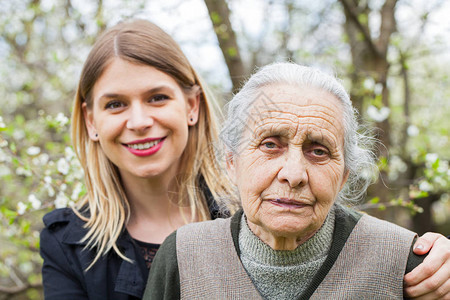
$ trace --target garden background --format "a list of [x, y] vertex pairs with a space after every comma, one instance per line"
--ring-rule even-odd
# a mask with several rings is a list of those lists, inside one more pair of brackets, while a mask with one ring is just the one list
[[53, 209], [73, 205], [85, 192], [82, 172], [72, 149], [69, 136], [71, 105], [82, 65], [95, 38], [108, 27], [126, 18], [143, 18], [154, 22], [174, 37], [223, 105], [255, 68], [271, 62], [288, 60], [320, 67], [336, 74], [343, 79], [362, 120], [378, 128], [377, 135], [384, 146], [378, 148], [380, 174], [376, 183], [370, 188], [366, 199], [358, 208], [411, 229], [421, 234], [427, 230], [450, 234], [450, 140], [450, 1], [430, 0], [324, 0], [318, 1], [296, 0], [138, 0], [130, 1], [108, 0], [1, 0], [0, 10], [0, 299], [42, 299], [41, 260], [39, 253], [39, 232], [42, 228], [42, 215]]

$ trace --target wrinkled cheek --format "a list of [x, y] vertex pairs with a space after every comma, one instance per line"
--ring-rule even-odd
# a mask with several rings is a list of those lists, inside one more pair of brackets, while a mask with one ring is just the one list
[[242, 197], [241, 200], [243, 199], [247, 199], [242, 203], [246, 216], [249, 217], [251, 219], [257, 218], [258, 215], [260, 211], [261, 206], [261, 202], [259, 198], [255, 197], [245, 197], [247, 198]]

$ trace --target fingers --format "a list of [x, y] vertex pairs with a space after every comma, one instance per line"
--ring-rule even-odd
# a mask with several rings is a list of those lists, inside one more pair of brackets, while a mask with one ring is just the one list
[[[409, 273], [405, 275], [404, 281], [407, 286], [412, 286], [416, 285], [424, 280], [428, 278], [438, 271], [446, 262], [449, 263], [450, 257], [450, 240], [443, 236], [439, 235], [440, 236], [434, 243], [433, 247], [423, 262]], [[427, 233], [422, 238], [425, 240]], [[436, 235], [435, 233], [430, 235]]]
[[433, 247], [428, 255], [423, 262], [412, 271], [405, 275], [405, 295], [412, 298], [425, 299], [450, 299], [450, 240], [442, 236], [436, 240]]
[[411, 299], [425, 300], [438, 299], [446, 300], [450, 300], [450, 280], [447, 280], [446, 282], [437, 289], [433, 291], [416, 297], [417, 296], [412, 296], [413, 292], [411, 293], [408, 289], [410, 288], [405, 288], [405, 296]]
[[428, 253], [430, 249], [431, 249], [433, 245], [439, 238], [443, 237], [443, 235], [436, 233], [430, 232], [426, 233], [420, 237], [418, 239], [414, 245], [413, 252], [418, 255], [422, 255]]

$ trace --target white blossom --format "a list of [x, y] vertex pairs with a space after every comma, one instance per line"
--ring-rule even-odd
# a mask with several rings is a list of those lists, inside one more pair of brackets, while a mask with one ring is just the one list
[[24, 203], [20, 201], [20, 202], [17, 203], [17, 212], [19, 215], [23, 215], [26, 211], [27, 207]]
[[0, 150], [0, 162], [5, 162], [10, 161], [10, 157], [1, 149]]
[[31, 156], [37, 155], [39, 154], [41, 150], [40, 147], [34, 146], [32, 146], [27, 149], [26, 153]]
[[34, 194], [30, 194], [28, 198], [28, 200], [31, 204], [34, 209], [39, 209], [41, 206], [41, 202]]
[[58, 113], [55, 119], [59, 124], [61, 126], [62, 126], [66, 125], [69, 121], [69, 120], [64, 114], [60, 112], [61, 113]]
[[401, 172], [405, 172], [407, 169], [407, 165], [399, 156], [395, 155], [393, 155], [390, 160], [390, 166], [397, 170]]
[[391, 110], [387, 107], [383, 107], [379, 109], [372, 105], [370, 105], [367, 110], [367, 113], [369, 117], [373, 120], [377, 122], [381, 122], [385, 120], [389, 117], [390, 111]]
[[425, 159], [427, 163], [431, 164], [435, 163], [438, 158], [438, 154], [434, 153], [428, 153], [425, 155]]
[[2, 148], [8, 146], [8, 141], [0, 138], [0, 148]]
[[0, 177], [6, 176], [11, 174], [11, 173], [10, 169], [6, 166], [2, 164], [0, 166]]
[[69, 171], [70, 166], [68, 162], [63, 158], [62, 158], [58, 160], [57, 165], [57, 169], [61, 174], [66, 175]]
[[440, 176], [437, 176], [433, 178], [433, 181], [438, 185], [442, 187], [446, 187], [447, 183], [445, 179]]
[[4, 123], [3, 118], [4, 117], [0, 116], [0, 128], [6, 128], [6, 124]]
[[82, 184], [80, 183], [76, 183], [75, 187], [74, 187], [71, 195], [71, 199], [75, 201], [78, 200], [79, 196], [82, 191]]
[[374, 92], [376, 95], [380, 95], [382, 93], [383, 89], [383, 85], [380, 83], [376, 83], [378, 84], [375, 84], [374, 88]]
[[364, 88], [368, 90], [373, 90], [375, 86], [375, 82], [373, 78], [371, 77], [369, 77], [365, 79], [363, 83]]
[[46, 165], [49, 160], [49, 155], [47, 153], [43, 153], [36, 157], [32, 159], [33, 164], [40, 166]]
[[448, 171], [449, 167], [449, 161], [445, 160], [442, 161], [441, 160], [437, 169], [438, 172], [441, 173], [446, 173]]
[[67, 207], [68, 201], [68, 199], [63, 192], [59, 192], [54, 202], [55, 206], [55, 208], [62, 208]]
[[433, 186], [427, 181], [422, 181], [419, 185], [419, 189], [422, 191], [429, 192], [433, 190]]
[[19, 265], [19, 269], [24, 273], [29, 273], [33, 270], [33, 266], [31, 262], [29, 261], [25, 261], [27, 262], [24, 262]]
[[12, 226], [10, 226], [6, 228], [5, 231], [4, 231], [7, 237], [11, 237], [17, 234], [17, 230], [16, 227]]
[[13, 134], [13, 138], [17, 140], [20, 140], [24, 138], [25, 137], [25, 133], [24, 131], [20, 129], [15, 129], [17, 130], [14, 130]]
[[53, 188], [50, 184], [45, 184], [45, 186], [44, 186], [47, 191], [49, 197], [53, 197], [55, 194], [55, 192]]
[[71, 147], [65, 147], [65, 156], [67, 160], [71, 160], [75, 157], [75, 153], [72, 149]]
[[389, 163], [389, 177], [391, 180], [395, 180], [398, 178], [399, 174], [405, 172], [407, 169], [407, 165], [399, 156], [395, 155], [394, 155], [390, 158]]
[[48, 184], [51, 184], [52, 180], [53, 179], [49, 176], [45, 176], [44, 178], [44, 182]]
[[22, 167], [18, 167], [16, 170], [16, 174], [20, 176], [22, 175], [28, 177], [30, 177], [32, 175], [31, 171], [26, 169]]
[[409, 127], [408, 125], [407, 132], [408, 136], [413, 137], [417, 136], [420, 132], [419, 128], [418, 127], [414, 125], [410, 125]]

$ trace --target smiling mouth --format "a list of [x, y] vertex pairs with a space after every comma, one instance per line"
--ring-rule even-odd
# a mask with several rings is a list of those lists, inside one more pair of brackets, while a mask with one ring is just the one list
[[294, 209], [297, 208], [302, 208], [308, 206], [307, 204], [297, 201], [289, 199], [281, 198], [276, 198], [278, 199], [269, 200], [271, 203], [277, 206]]
[[163, 138], [149, 142], [144, 143], [128, 144], [124, 144], [128, 147], [135, 150], [146, 150], [151, 148], [159, 144], [163, 139]]

